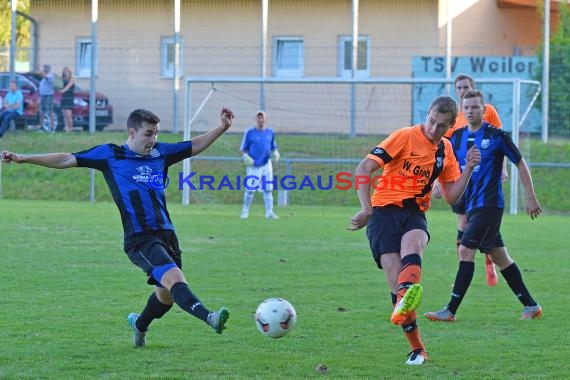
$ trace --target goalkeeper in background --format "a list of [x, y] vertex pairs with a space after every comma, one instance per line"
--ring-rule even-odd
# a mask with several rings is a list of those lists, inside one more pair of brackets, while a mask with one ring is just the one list
[[246, 220], [249, 216], [249, 211], [255, 192], [258, 191], [262, 192], [265, 206], [265, 215], [267, 219], [278, 219], [278, 217], [273, 211], [273, 173], [271, 156], [276, 163], [280, 157], [275, 140], [275, 135], [272, 129], [266, 127], [266, 121], [267, 117], [265, 111], [258, 111], [256, 115], [256, 125], [248, 129], [244, 134], [240, 149], [243, 155], [243, 161], [246, 166], [246, 176], [251, 177], [247, 179], [247, 187], [244, 194], [243, 207], [240, 217]]

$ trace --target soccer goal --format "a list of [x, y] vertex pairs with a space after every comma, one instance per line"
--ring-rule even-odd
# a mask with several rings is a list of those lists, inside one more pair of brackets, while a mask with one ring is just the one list
[[[261, 109], [267, 112], [269, 125], [276, 131], [278, 141], [284, 136], [291, 137], [295, 143], [282, 150], [282, 165], [285, 173], [294, 174], [295, 168], [303, 167], [303, 175], [337, 173], [340, 169], [353, 171], [357, 162], [384, 137], [396, 129], [425, 121], [430, 102], [438, 95], [454, 95], [453, 82], [442, 79], [381, 78], [365, 79], [313, 78], [260, 78], [188, 77], [185, 82], [184, 131], [185, 140], [195, 133], [205, 132], [213, 127], [212, 122], [217, 122], [219, 110], [225, 106], [230, 106], [237, 116], [231, 129], [233, 133], [240, 134], [253, 125], [256, 112]], [[483, 92], [486, 102], [492, 104], [497, 108], [505, 130], [511, 132], [517, 144], [521, 133], [541, 135], [541, 115], [535, 104], [540, 92], [540, 82], [510, 78], [500, 79], [476, 78], [478, 88]], [[318, 204], [319, 198], [315, 192], [279, 193], [281, 203]], [[518, 176], [515, 170], [511, 170], [510, 201], [510, 213], [517, 213]], [[228, 168], [232, 159], [238, 160], [238, 145], [225, 156], [212, 156], [196, 157], [202, 160], [227, 160]], [[190, 189], [183, 188], [183, 203], [188, 205], [190, 198]], [[190, 173], [190, 160], [184, 162], [184, 173]], [[349, 194], [350, 199], [355, 199], [354, 194]], [[345, 202], [339, 197], [340, 205]]]

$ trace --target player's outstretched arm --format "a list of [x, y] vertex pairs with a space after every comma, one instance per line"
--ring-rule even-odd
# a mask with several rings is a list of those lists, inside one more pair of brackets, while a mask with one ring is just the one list
[[2, 151], [2, 162], [10, 163], [14, 162], [19, 164], [24, 163], [37, 165], [47, 167], [49, 168], [64, 169], [77, 166], [77, 162], [75, 156], [70, 153], [52, 153], [37, 155], [23, 155], [7, 151]]
[[228, 108], [223, 107], [220, 113], [221, 125], [206, 133], [196, 137], [192, 139], [192, 155], [195, 156], [199, 154], [205, 150], [224, 133], [231, 127], [232, 121], [234, 117], [234, 113]]
[[541, 207], [537, 199], [534, 188], [533, 183], [529, 169], [523, 157], [517, 165], [517, 167], [521, 181], [525, 189], [527, 196], [527, 205], [526, 210], [528, 215], [533, 219], [538, 217], [542, 211]]

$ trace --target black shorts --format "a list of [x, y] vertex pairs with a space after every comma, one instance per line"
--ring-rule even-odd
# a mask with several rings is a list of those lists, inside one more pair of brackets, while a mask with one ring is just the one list
[[468, 219], [466, 228], [461, 241], [461, 245], [471, 249], [478, 249], [485, 254], [493, 248], [498, 247], [505, 247], [500, 232], [500, 228], [504, 209], [496, 208], [478, 208], [468, 213]]
[[465, 203], [465, 199], [463, 195], [462, 195], [460, 199], [453, 205], [451, 206], [452, 210], [455, 214], [466, 214]]
[[400, 252], [401, 248], [401, 241], [404, 234], [412, 230], [417, 229], [425, 231], [429, 240], [429, 235], [425, 213], [417, 210], [403, 208], [396, 206], [387, 206], [383, 207], [374, 207], [373, 212], [368, 221], [366, 233], [370, 244], [370, 248], [374, 259], [378, 267], [382, 268], [380, 261], [380, 256], [385, 253]]
[[181, 252], [176, 234], [173, 230], [160, 230], [162, 231], [143, 232], [129, 238], [125, 245], [125, 251], [131, 262], [143, 270], [147, 275], [147, 283], [151, 285], [159, 285], [152, 275], [152, 268], [173, 263], [182, 270]]
[[73, 109], [74, 105], [74, 98], [73, 93], [66, 93], [68, 92], [64, 93], [63, 94], [60, 101], [60, 108], [63, 109]]

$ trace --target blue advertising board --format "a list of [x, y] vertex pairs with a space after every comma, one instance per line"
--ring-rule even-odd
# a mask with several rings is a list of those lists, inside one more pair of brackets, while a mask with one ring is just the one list
[[[533, 75], [538, 65], [538, 59], [534, 57], [508, 56], [462, 56], [451, 58], [451, 79], [460, 74], [469, 75], [475, 79], [476, 87], [483, 92], [486, 103], [492, 104], [497, 110], [501, 119], [504, 129], [508, 131], [512, 130], [513, 102], [513, 85], [509, 83], [488, 83], [483, 80], [515, 78], [527, 80], [534, 80]], [[414, 84], [413, 93], [413, 123], [422, 123], [425, 119], [429, 104], [436, 96], [447, 95], [455, 97], [455, 93], [453, 85], [426, 83]], [[445, 80], [446, 72], [446, 58], [441, 56], [417, 56], [412, 58], [412, 75], [414, 79], [428, 78], [433, 79], [440, 78]], [[521, 131], [526, 132], [539, 133], [541, 128], [541, 114], [535, 103], [521, 127]], [[521, 86], [520, 118], [529, 105], [536, 91], [536, 85], [525, 84]]]

